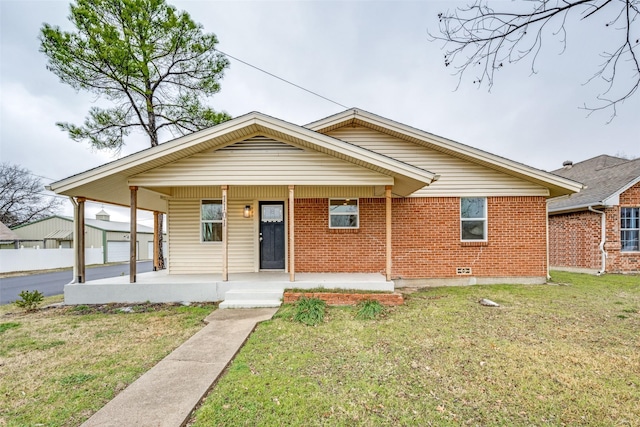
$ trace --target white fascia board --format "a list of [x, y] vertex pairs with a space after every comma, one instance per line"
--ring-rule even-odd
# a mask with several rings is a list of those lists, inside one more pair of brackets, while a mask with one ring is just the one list
[[361, 110], [353, 109], [307, 125], [309, 129], [317, 130], [335, 125], [353, 119], [358, 119], [405, 135], [423, 141], [427, 144], [457, 153], [468, 158], [476, 159], [482, 162], [494, 165], [504, 170], [508, 170], [524, 176], [575, 192], [578, 192], [584, 188], [583, 184], [498, 156], [479, 149], [414, 128]]
[[215, 136], [223, 135], [243, 128], [256, 122], [255, 117], [256, 113], [251, 113], [228, 121], [207, 129], [202, 130], [132, 154], [123, 158], [50, 184], [47, 188], [57, 193], [62, 192], [98, 179], [100, 179], [139, 165], [188, 148], [206, 141]]
[[139, 152], [68, 178], [53, 183], [48, 186], [54, 192], [61, 193], [96, 180], [125, 171], [128, 169], [201, 144], [218, 137], [255, 125], [276, 131], [280, 131], [344, 155], [411, 178], [429, 185], [438, 175], [360, 147], [257, 112], [252, 112], [204, 130], [196, 132]]

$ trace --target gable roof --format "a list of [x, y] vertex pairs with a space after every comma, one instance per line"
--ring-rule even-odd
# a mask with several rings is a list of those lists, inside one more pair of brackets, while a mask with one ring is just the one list
[[0, 222], [0, 242], [12, 242], [20, 239], [18, 235], [6, 226], [4, 223]]
[[565, 195], [577, 192], [583, 188], [581, 183], [528, 166], [440, 136], [391, 120], [357, 108], [352, 108], [304, 126], [322, 134], [346, 126], [362, 126], [415, 143], [440, 152], [528, 181], [548, 188], [551, 197]]
[[619, 195], [640, 181], [640, 159], [631, 160], [605, 155], [600, 155], [572, 165], [553, 171], [554, 174], [582, 182], [586, 185], [586, 189], [567, 198], [562, 198], [549, 201], [549, 212], [560, 212], [586, 209], [590, 206], [610, 206], [619, 204]]
[[[438, 176], [434, 173], [358, 146], [258, 112], [252, 112], [204, 130], [199, 131], [133, 154], [107, 164], [50, 184], [47, 188], [59, 194], [87, 197], [91, 194], [96, 195], [91, 199], [127, 206], [129, 202], [128, 182], [129, 178], [158, 167], [164, 166], [206, 150], [217, 149], [245, 139], [260, 135], [270, 137], [316, 151], [394, 178], [394, 193], [401, 195], [408, 195], [437, 179]], [[166, 189], [158, 188], [140, 188], [138, 195], [138, 208], [162, 211], [166, 209], [160, 197]]]

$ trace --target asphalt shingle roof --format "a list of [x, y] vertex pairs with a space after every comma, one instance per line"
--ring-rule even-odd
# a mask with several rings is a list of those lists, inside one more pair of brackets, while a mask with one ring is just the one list
[[640, 159], [631, 160], [605, 155], [602, 155], [574, 164], [569, 168], [563, 168], [550, 172], [557, 175], [583, 183], [587, 188], [567, 198], [561, 198], [549, 201], [549, 212], [568, 210], [585, 207], [591, 205], [597, 206], [605, 200], [640, 178]]

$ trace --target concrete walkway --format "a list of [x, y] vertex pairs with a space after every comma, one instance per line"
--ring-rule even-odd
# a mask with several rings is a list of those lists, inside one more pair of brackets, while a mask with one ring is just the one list
[[82, 425], [87, 427], [100, 426], [155, 426], [178, 427], [184, 424], [194, 409], [241, 347], [258, 322], [270, 319], [277, 312], [278, 308], [257, 308], [253, 309], [218, 309], [205, 319], [208, 324], [159, 363], [120, 393]]

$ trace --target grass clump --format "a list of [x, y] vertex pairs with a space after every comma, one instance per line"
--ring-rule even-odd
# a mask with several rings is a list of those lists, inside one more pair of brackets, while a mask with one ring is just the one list
[[371, 299], [367, 299], [360, 302], [357, 306], [357, 311], [355, 317], [356, 319], [365, 320], [372, 320], [378, 318], [385, 310], [385, 308], [379, 301]]
[[293, 317], [294, 321], [302, 323], [308, 326], [314, 326], [322, 322], [323, 322], [326, 308], [326, 303], [322, 300], [318, 298], [310, 298], [302, 297], [296, 302], [295, 309], [295, 313]]
[[30, 312], [37, 310], [38, 305], [43, 301], [44, 295], [40, 291], [36, 290], [32, 291], [24, 290], [19, 293], [20, 299], [15, 301], [15, 305], [19, 307], [24, 309], [25, 311]]
[[19, 327], [21, 324], [17, 322], [8, 322], [4, 323], [0, 323], [0, 333], [2, 333], [10, 329]]

